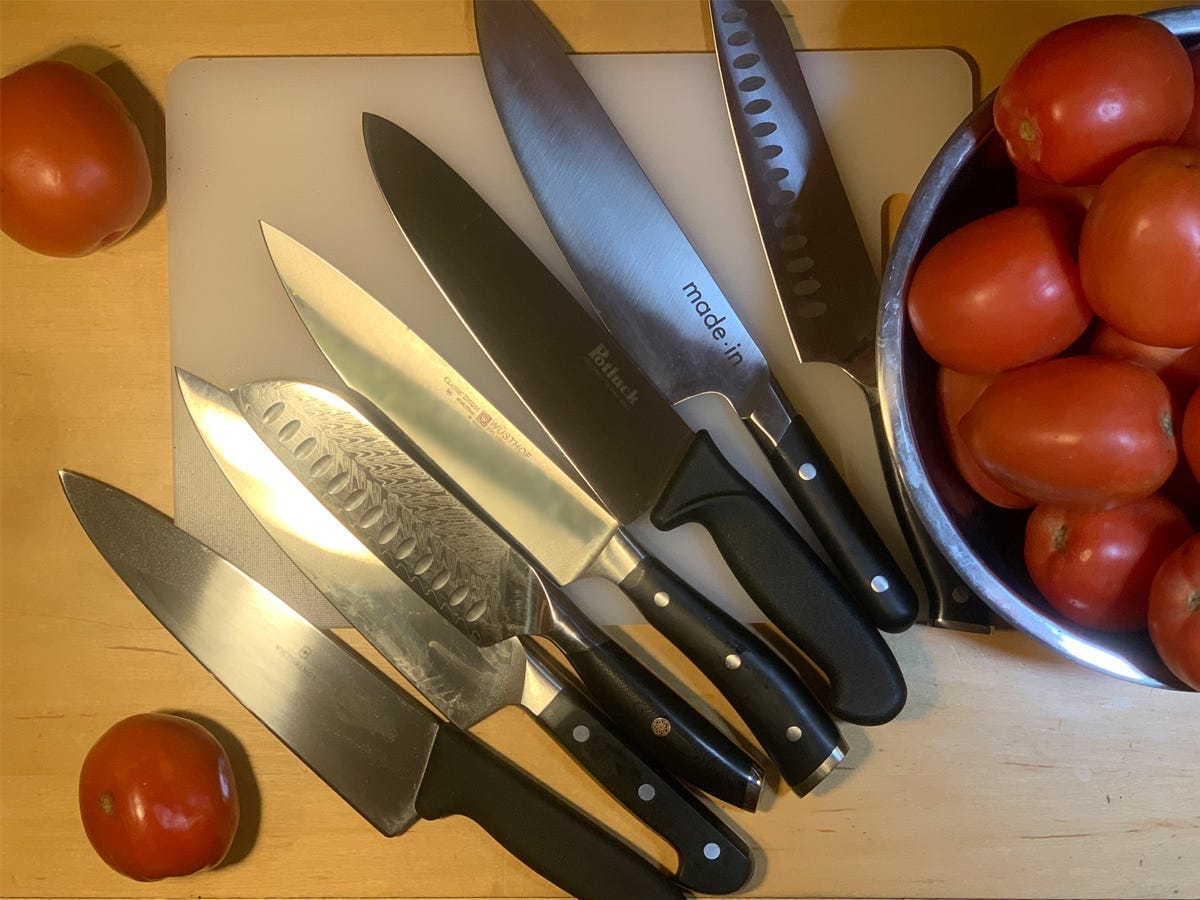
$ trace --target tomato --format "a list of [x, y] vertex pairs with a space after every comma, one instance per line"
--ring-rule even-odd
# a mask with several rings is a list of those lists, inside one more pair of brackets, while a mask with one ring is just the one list
[[1052, 357], [1072, 344], [1084, 332], [1093, 314], [1084, 297], [1073, 252], [1073, 232], [1068, 215], [1048, 203], [1013, 207], [977, 219], [943, 238], [927, 252], [915, 270], [908, 296], [910, 321], [923, 348], [938, 364], [960, 372], [996, 372]]
[[1185, 458], [1195, 478], [1200, 481], [1200, 389], [1196, 389], [1192, 395], [1183, 415], [1181, 430], [1181, 439]]
[[1102, 183], [1084, 220], [1079, 249], [1079, 269], [1087, 300], [1099, 316], [1127, 337], [1154, 346], [1184, 348], [1200, 344], [1200, 149], [1166, 146], [1145, 150], [1124, 162]]
[[1043, 180], [1073, 185], [1097, 184], [1124, 159], [1145, 147], [1174, 142], [1180, 137], [1192, 111], [1194, 98], [1193, 73], [1187, 53], [1169, 29], [1159, 23], [1133, 15], [1112, 15], [1081, 20], [1051, 31], [1033, 43], [1004, 76], [993, 101], [994, 122], [1015, 167]]
[[1200, 535], [1192, 538], [1168, 557], [1161, 566], [1151, 586], [1148, 613], [1149, 636], [1165, 665], [1181, 680], [1194, 689], [1200, 691]]
[[995, 380], [996, 375], [961, 373], [942, 367], [937, 374], [937, 392], [939, 415], [943, 436], [952, 460], [964, 480], [980, 497], [997, 506], [1015, 509], [1028, 508], [1034, 505], [1030, 500], [1004, 488], [988, 475], [973, 458], [958, 430], [959, 422], [985, 388]]
[[1030, 204], [1040, 202], [1050, 202], [1058, 206], [1068, 213], [1077, 229], [1081, 226], [1084, 216], [1094, 197], [1098, 186], [1093, 184], [1076, 186], [1060, 184], [1043, 180], [1020, 170], [1016, 170], [1016, 183], [1017, 199], [1019, 204]]
[[1114, 632], [1135, 631], [1146, 627], [1149, 592], [1152, 580], [1164, 559], [1193, 535], [1193, 527], [1180, 509], [1159, 495], [1153, 495], [1107, 510], [1073, 510], [1051, 505], [1038, 506], [1031, 514], [1026, 526], [1024, 553], [1026, 566], [1033, 582], [1051, 606], [1067, 618], [1087, 627]]
[[1200, 149], [1200, 45], [1192, 48], [1189, 54], [1193, 71], [1194, 87], [1196, 98], [1191, 116], [1188, 123], [1179, 139], [1180, 144]]
[[1003, 373], [984, 391], [960, 423], [960, 432], [972, 454], [986, 472], [1007, 489], [1039, 502], [1078, 508], [1099, 508], [1123, 504], [1158, 491], [1178, 461], [1171, 397], [1161, 379], [1141, 365], [1101, 356], [1062, 357]]
[[142, 218], [150, 199], [152, 183], [150, 165], [140, 133], [117, 95], [98, 76], [62, 62], [41, 60], [0, 79], [0, 228], [13, 239], [33, 251], [53, 256], [83, 256], [118, 241]]
[[189, 874], [217, 865], [228, 852], [238, 826], [240, 810], [237, 789], [230, 761], [222, 745], [200, 724], [178, 716], [152, 713], [131, 716], [115, 724], [99, 738], [84, 759], [79, 782], [79, 803], [84, 828], [93, 847], [109, 866], [132, 879], [147, 881]]
[[1089, 346], [1090, 352], [1129, 360], [1140, 364], [1155, 372], [1164, 382], [1173, 396], [1185, 402], [1195, 388], [1200, 385], [1200, 346], [1185, 348], [1173, 348], [1155, 347], [1130, 339], [1106, 323], [1101, 323], [1092, 336]]

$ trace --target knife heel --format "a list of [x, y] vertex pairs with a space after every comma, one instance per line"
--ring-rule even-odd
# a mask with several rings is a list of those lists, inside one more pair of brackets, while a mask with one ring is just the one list
[[652, 557], [643, 561], [621, 585], [650, 623], [688, 656], [732, 704], [797, 795], [807, 794], [842, 761], [848, 746], [821, 704], [785, 660], [741, 623], [699, 594]]
[[826, 566], [778, 511], [727, 462], [707, 432], [700, 431], [650, 517], [656, 527], [667, 531], [690, 521], [707, 528], [726, 563], [761, 611], [830, 679], [829, 711], [838, 718], [861, 725], [883, 724], [898, 715], [906, 700], [906, 686], [897, 661], [877, 629], [851, 600]]

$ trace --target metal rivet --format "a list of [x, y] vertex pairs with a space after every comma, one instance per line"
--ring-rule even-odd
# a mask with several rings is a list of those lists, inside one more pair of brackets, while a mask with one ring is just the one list
[[576, 725], [572, 732], [572, 735], [575, 741], [582, 743], [586, 742], [590, 737], [590, 729], [585, 725]]
[[731, 653], [726, 656], [724, 661], [727, 668], [733, 670], [738, 669], [741, 665], [741, 659], [737, 654]]
[[799, 477], [805, 481], [813, 480], [817, 474], [817, 469], [812, 463], [804, 463], [797, 470]]
[[803, 736], [803, 730], [799, 727], [794, 725], [787, 728], [785, 734], [787, 739], [791, 742], [798, 742]]
[[655, 736], [662, 737], [669, 735], [672, 729], [670, 721], [663, 717], [659, 717], [652, 720], [651, 727], [652, 732]]
[[641, 784], [638, 789], [638, 795], [641, 800], [648, 802], [654, 799], [656, 792], [654, 787], [649, 784]]
[[705, 857], [710, 860], [715, 860], [719, 858], [721, 854], [721, 849], [716, 843], [709, 843], [704, 846], [703, 851]]
[[888, 580], [885, 576], [880, 575], [874, 577], [870, 583], [871, 589], [878, 593], [886, 592], [890, 588], [890, 584]]
[[665, 607], [669, 605], [670, 599], [669, 595], [666, 592], [660, 591], [653, 596], [653, 602], [659, 607]]

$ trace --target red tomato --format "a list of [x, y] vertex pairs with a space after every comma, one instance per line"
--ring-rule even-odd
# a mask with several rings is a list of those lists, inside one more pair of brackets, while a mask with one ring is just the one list
[[1200, 481], [1200, 388], [1193, 392], [1182, 419], [1181, 438], [1184, 454], [1188, 464], [1195, 478]]
[[1155, 347], [1130, 339], [1106, 323], [1100, 323], [1091, 340], [1089, 347], [1091, 353], [1125, 359], [1141, 364], [1157, 374], [1164, 382], [1173, 396], [1185, 403], [1195, 388], [1200, 385], [1200, 346], [1185, 348], [1173, 348]]
[[1151, 582], [1164, 559], [1194, 534], [1190, 522], [1174, 504], [1156, 494], [1112, 509], [1082, 511], [1047, 505], [1038, 506], [1027, 521], [1024, 552], [1026, 566], [1035, 585], [1045, 598], [1060, 614], [1086, 627], [1115, 632], [1134, 631], [1146, 627], [1148, 598]]
[[1200, 535], [1192, 538], [1168, 557], [1161, 566], [1151, 586], [1148, 615], [1149, 635], [1165, 665], [1181, 680], [1194, 689], [1200, 691]]
[[53, 256], [83, 256], [119, 240], [139, 221], [148, 206], [152, 183], [149, 161], [139, 132], [117, 95], [98, 76], [62, 62], [44, 61], [26, 66], [0, 80], [0, 216], [2, 231], [32, 251]]
[[1146, 149], [1122, 163], [1101, 185], [1083, 223], [1079, 250], [1079, 271], [1087, 299], [1099, 317], [1130, 338], [1154, 346], [1185, 348], [1200, 344], [1200, 150], [1176, 145]]
[[1084, 332], [1093, 314], [1084, 297], [1073, 252], [1073, 234], [1068, 215], [1050, 204], [1012, 207], [980, 218], [947, 235], [927, 252], [916, 268], [908, 296], [909, 314], [915, 333], [927, 353], [941, 365], [962, 373], [996, 372], [1052, 357], [1072, 344]]
[[996, 94], [993, 108], [995, 125], [1015, 166], [1036, 177], [1066, 185], [1098, 184], [1123, 160], [1145, 147], [1177, 141], [1194, 107], [1193, 73], [1187, 52], [1166, 26], [1135, 15], [1111, 15], [1077, 21], [1050, 32], [1033, 43], [1004, 76]]
[[239, 822], [239, 800], [230, 761], [222, 745], [200, 724], [178, 716], [154, 713], [131, 716], [115, 724], [99, 738], [84, 760], [79, 781], [79, 803], [84, 828], [93, 847], [109, 866], [132, 879], [147, 881], [189, 874], [218, 865], [230, 848]]
[[1059, 206], [1069, 215], [1078, 230], [1081, 225], [1085, 214], [1095, 195], [1098, 185], [1069, 186], [1043, 180], [1018, 169], [1016, 173], [1016, 183], [1017, 199], [1019, 204], [1028, 204], [1040, 202], [1049, 202]]
[[1188, 123], [1179, 139], [1180, 144], [1200, 149], [1200, 45], [1192, 48], [1189, 54], [1192, 66], [1196, 98], [1191, 116]]
[[985, 500], [1000, 507], [1016, 509], [1028, 508], [1034, 505], [1030, 500], [1006, 489], [989, 476], [973, 458], [958, 430], [958, 423], [985, 388], [995, 380], [995, 375], [961, 373], [942, 367], [937, 374], [937, 393], [940, 423], [951, 459], [967, 484]]
[[1170, 395], [1160, 378], [1144, 367], [1122, 360], [1089, 355], [1058, 358], [1003, 373], [982, 394], [960, 423], [960, 431], [975, 459], [990, 476], [1009, 490], [1043, 503], [1079, 508], [1101, 508], [1123, 504], [1157, 491], [1169, 476], [1178, 458]]

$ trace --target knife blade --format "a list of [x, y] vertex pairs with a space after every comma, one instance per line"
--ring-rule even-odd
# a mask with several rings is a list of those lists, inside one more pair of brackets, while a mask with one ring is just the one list
[[904, 705], [905, 685], [893, 654], [864, 613], [844, 595], [835, 577], [775, 507], [726, 461], [707, 432], [694, 433], [616, 343], [469, 185], [426, 145], [394, 123], [369, 114], [363, 117], [367, 154], [383, 194], [405, 237], [469, 331], [583, 478], [622, 523], [629, 524], [647, 513], [654, 526], [668, 530], [689, 521], [704, 525], [734, 575], [767, 616], [825, 673], [831, 683], [830, 707], [836, 716], [864, 725], [891, 720]]
[[75, 515], [102, 556], [152, 614], [226, 688], [313, 771], [386, 837], [402, 833], [416, 821], [463, 815], [474, 820], [522, 862], [574, 896], [600, 899], [618, 896], [681, 898], [682, 894], [664, 875], [612, 834], [464, 732], [440, 720], [211, 549], [174, 525], [166, 516], [124, 491], [76, 472], [60, 471], [62, 485]]
[[[187, 408], [208, 449], [239, 496], [284, 552], [360, 633], [454, 725], [468, 730], [504, 705], [516, 705], [528, 712], [614, 797], [672, 844], [680, 861], [675, 881], [690, 890], [724, 894], [739, 889], [751, 875], [748, 848], [720, 819], [673, 780], [642, 760], [618, 738], [589, 699], [565, 681], [544, 651], [515, 637], [480, 648], [423, 599], [439, 589], [470, 605], [479, 573], [463, 563], [442, 569], [442, 563], [475, 549], [459, 540], [432, 553], [415, 541], [408, 556], [425, 574], [405, 582], [325, 506], [326, 501], [372, 535], [373, 545], [399, 556], [406, 546], [406, 511], [389, 502], [360, 477], [346, 458], [346, 452], [386, 453], [393, 449], [358, 427], [359, 416], [338, 397], [315, 386], [282, 382], [247, 384], [227, 393], [179, 368], [175, 373]], [[259, 409], [275, 411], [267, 430], [281, 441], [271, 446], [257, 434], [233, 398], [248, 396], [265, 402]], [[430, 476], [397, 451], [396, 474], [418, 498]], [[292, 468], [293, 464], [310, 477], [314, 468], [322, 471], [319, 497]]]
[[842, 368], [865, 392], [886, 483], [903, 530], [926, 585], [929, 624], [975, 631], [990, 631], [991, 614], [987, 607], [965, 584], [928, 538], [898, 477], [882, 414], [875, 361], [879, 284], [785, 24], [771, 0], [709, 0], [714, 39], [733, 134], [762, 243], [796, 353], [801, 362], [827, 362]]
[[849, 593], [882, 629], [901, 632], [912, 624], [919, 606], [915, 592], [805, 419], [792, 408], [758, 347], [560, 43], [527, 3], [476, 3], [475, 22], [481, 57], [492, 98], [517, 162], [546, 221], [599, 318], [672, 404], [709, 391], [725, 396], [763, 450], [775, 472], [833, 562]]
[[[328, 263], [302, 245], [264, 223], [264, 236], [282, 282], [314, 339], [346, 383], [373, 404], [426, 459], [430, 459], [479, 508], [561, 584], [596, 575], [618, 584], [651, 624], [683, 650], [732, 703], [797, 793], [806, 793], [842, 760], [846, 747], [836, 727], [790, 666], [763, 640], [723, 610], [709, 602], [661, 563], [642, 553], [611, 515], [528, 440], [493, 406], [394, 315]], [[606, 535], [606, 542], [584, 543], [558, 522], [595, 522], [580, 533]], [[542, 498], [534, 515], [521, 514], [530, 497]]]

